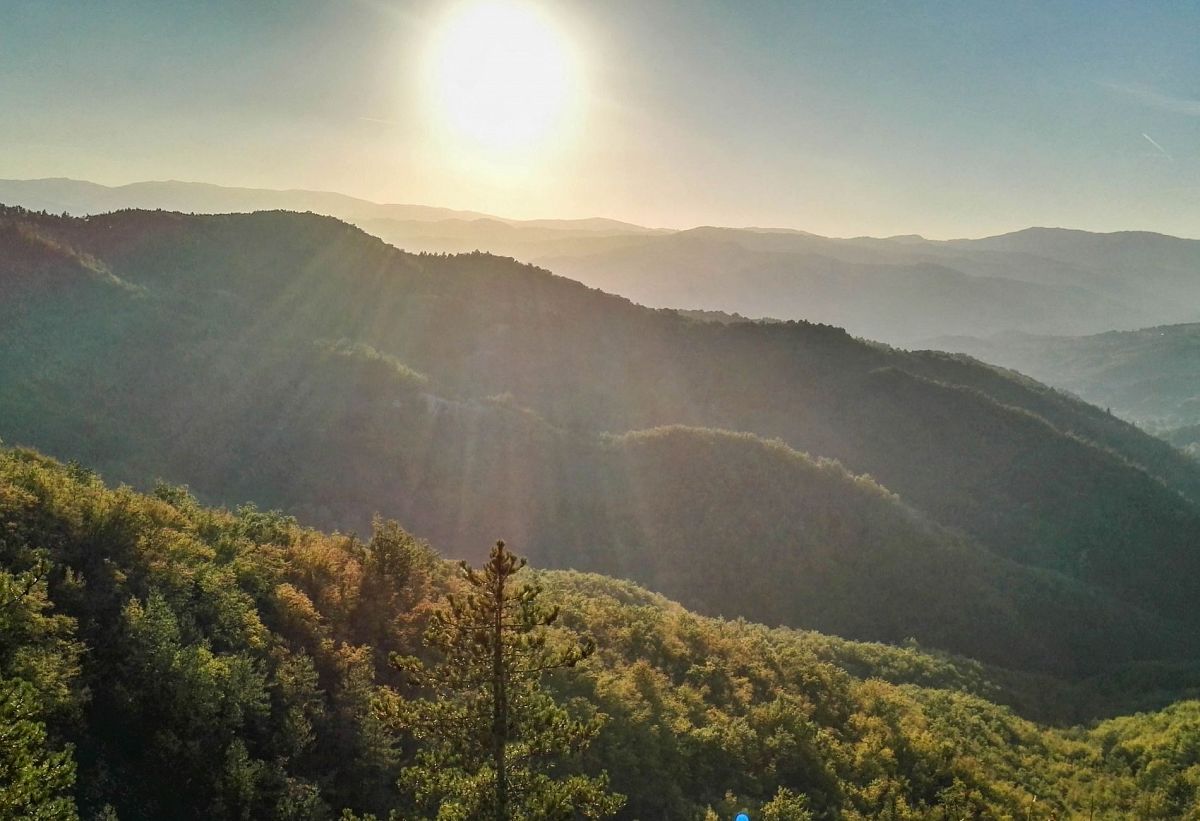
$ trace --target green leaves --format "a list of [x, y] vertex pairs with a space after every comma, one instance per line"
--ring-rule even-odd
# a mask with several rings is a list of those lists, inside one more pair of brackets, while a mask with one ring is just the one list
[[39, 821], [73, 821], [77, 816], [70, 792], [75, 780], [75, 766], [70, 749], [55, 752], [49, 748], [45, 725], [39, 721], [39, 698], [32, 685], [25, 681], [0, 679], [0, 818]]
[[[1164, 695], [1195, 683], [1195, 668], [1142, 666], [1086, 686], [1015, 674], [920, 648], [851, 642], [817, 634], [699, 616], [627, 581], [572, 573], [534, 573], [507, 551], [478, 568], [455, 568], [393, 523], [379, 522], [370, 541], [304, 530], [280, 514], [205, 509], [179, 489], [163, 489], [153, 497], [116, 489], [30, 452], [0, 451], [0, 818], [83, 818], [282, 819], [487, 818], [497, 811], [496, 730], [501, 729], [510, 819], [647, 818], [729, 817], [746, 810], [756, 819], [1029, 817], [1188, 818], [1200, 812], [1200, 706], [1190, 701], [1156, 712]], [[1065, 731], [1032, 723], [996, 701], [1036, 705], [1118, 704], [1135, 694], [1140, 714]], [[706, 572], [718, 586], [727, 566], [707, 560]], [[497, 680], [506, 708], [496, 722]]]

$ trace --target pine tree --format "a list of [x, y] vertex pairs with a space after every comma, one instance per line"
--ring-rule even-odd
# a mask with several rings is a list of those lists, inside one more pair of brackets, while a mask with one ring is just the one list
[[412, 793], [418, 805], [440, 820], [489, 818], [498, 820], [600, 818], [615, 814], [625, 799], [607, 791], [607, 777], [562, 772], [565, 759], [585, 748], [601, 729], [599, 720], [577, 720], [540, 685], [545, 672], [574, 666], [594, 652], [591, 641], [552, 647], [546, 628], [557, 620], [558, 610], [539, 602], [540, 586], [532, 579], [516, 585], [512, 578], [526, 563], [508, 551], [502, 541], [497, 543], [481, 571], [461, 563], [465, 593], [450, 597], [446, 606], [434, 614], [425, 635], [426, 644], [440, 653], [442, 663], [425, 667], [409, 659], [393, 660], [429, 690], [432, 697], [410, 703], [408, 718], [413, 733], [423, 744], [412, 765], [401, 771], [400, 785]]

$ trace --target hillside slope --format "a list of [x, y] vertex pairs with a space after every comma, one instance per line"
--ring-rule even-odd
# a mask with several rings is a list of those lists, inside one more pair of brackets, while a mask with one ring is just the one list
[[[159, 486], [152, 497], [107, 487], [92, 473], [26, 451], [0, 450], [0, 727], [9, 743], [0, 748], [0, 805], [14, 817], [157, 819], [344, 818], [343, 812], [410, 815], [412, 797], [398, 790], [395, 776], [420, 747], [395, 711], [417, 692], [387, 663], [388, 653], [425, 653], [418, 641], [430, 611], [453, 586], [448, 566], [394, 524], [380, 523], [369, 541], [319, 533], [250, 506], [231, 512], [203, 508], [180, 487]], [[796, 798], [812, 813], [848, 819], [949, 817], [1185, 817], [1200, 801], [1193, 765], [1200, 704], [1184, 701], [1158, 713], [1111, 719], [1092, 729], [1054, 730], [1018, 717], [984, 697], [1007, 698], [1002, 671], [916, 649], [854, 643], [815, 634], [702, 618], [637, 586], [596, 575], [545, 574], [546, 595], [563, 609], [560, 630], [592, 636], [600, 650], [575, 673], [555, 676], [549, 683], [574, 715], [603, 717], [602, 733], [584, 759], [566, 762], [566, 772], [606, 770], [627, 801], [621, 819], [702, 817], [707, 808], [723, 814]]]
[[790, 229], [701, 227], [678, 231], [653, 229], [609, 219], [520, 220], [426, 206], [380, 204], [331, 192], [232, 188], [198, 183], [146, 182], [114, 187], [68, 179], [0, 180], [0, 202], [79, 216], [127, 208], [159, 209], [203, 213], [281, 209], [312, 212], [347, 220], [391, 244], [413, 252], [459, 253], [480, 250], [539, 264], [561, 274], [652, 307], [702, 309], [833, 324], [859, 335], [907, 346], [935, 336], [997, 333], [1084, 334], [1200, 320], [1200, 241], [1143, 232], [1096, 233], [1053, 228], [1032, 228], [992, 237], [938, 241], [917, 236], [833, 238]]
[[647, 306], [730, 311], [754, 317], [798, 318], [845, 327], [851, 333], [905, 345], [930, 335], [931, 328], [944, 335], [1012, 330], [1036, 331], [1065, 326], [1082, 332], [1156, 314], [1133, 312], [1128, 305], [1099, 292], [1071, 284], [1030, 282], [1022, 278], [1022, 270], [1014, 264], [993, 274], [967, 273], [960, 259], [916, 254], [911, 246], [882, 243], [872, 247], [808, 236], [774, 235], [724, 229], [699, 229], [607, 248], [570, 248], [556, 254], [550, 249], [535, 259], [537, 264], [606, 291], [621, 294]]
[[[910, 634], [992, 660], [1070, 672], [1091, 672], [1120, 660], [1190, 653], [1186, 639], [1200, 578], [1200, 469], [1170, 447], [1090, 406], [968, 359], [898, 351], [859, 341], [834, 328], [794, 323], [716, 325], [639, 307], [528, 266], [483, 254], [452, 257], [406, 255], [336, 220], [288, 213], [201, 217], [135, 211], [76, 220], [9, 212], [4, 221], [66, 253], [46, 251], [44, 280], [93, 259], [129, 288], [83, 276], [68, 290], [26, 289], [0, 305], [2, 436], [101, 468], [108, 476], [145, 485], [155, 475], [191, 484], [206, 500], [254, 499], [326, 525], [362, 529], [375, 511], [397, 515], [456, 555], [471, 555], [500, 531], [544, 564], [602, 570], [644, 580], [701, 609], [895, 640]], [[688, 550], [714, 557], [739, 533], [749, 569], [739, 583], [773, 595], [717, 602], [714, 581], [655, 557]], [[792, 450], [838, 459], [851, 474], [869, 473], [932, 524], [876, 498], [845, 472], [814, 473], [806, 457], [756, 440], [684, 429], [612, 439], [601, 436], [663, 425], [720, 428], [780, 439]], [[1100, 647], [1071, 624], [1115, 625], [1111, 647]], [[800, 590], [820, 597], [753, 612]], [[841, 522], [822, 517], [824, 497], [845, 507]], [[961, 573], [946, 574], [941, 555], [959, 555]]]
[[833, 239], [800, 232], [705, 227], [613, 246], [549, 249], [534, 261], [560, 273], [651, 306], [714, 310], [787, 319], [798, 318], [844, 326], [853, 333], [905, 345], [935, 336], [996, 333], [1081, 334], [1200, 319], [1194, 306], [1200, 301], [1200, 241], [1132, 232], [1103, 234], [1055, 229], [1030, 229], [1002, 236], [969, 240], [933, 241], [918, 237]]
[[1182, 324], [1078, 337], [1010, 334], [987, 337], [944, 337], [928, 341], [931, 346], [967, 353], [1016, 370], [1077, 395], [1151, 431], [1163, 432], [1200, 424], [1200, 324]]

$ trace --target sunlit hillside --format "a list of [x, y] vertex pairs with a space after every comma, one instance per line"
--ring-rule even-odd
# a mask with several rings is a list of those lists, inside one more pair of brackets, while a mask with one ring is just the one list
[[[107, 487], [89, 470], [9, 448], [0, 452], [0, 594], [5, 605], [0, 612], [0, 712], [8, 741], [0, 751], [0, 805], [7, 817], [148, 819], [233, 817], [350, 818], [345, 812], [406, 815], [414, 799], [396, 787], [396, 776], [419, 748], [396, 709], [419, 692], [387, 661], [389, 653], [422, 653], [419, 637], [432, 608], [454, 584], [448, 565], [394, 524], [378, 524], [370, 539], [321, 534], [249, 505], [232, 512], [204, 509], [182, 488], [162, 484], [149, 496]], [[601, 733], [585, 757], [569, 763], [570, 770], [608, 773], [625, 802], [620, 818], [694, 817], [746, 808], [769, 817], [917, 818], [936, 817], [1181, 817], [1198, 806], [1191, 757], [1199, 708], [1196, 702], [1071, 730], [1037, 724], [994, 702], [1006, 700], [1049, 715], [1068, 716], [1095, 696], [913, 647], [899, 648], [700, 617], [631, 583], [576, 573], [546, 573], [541, 580], [564, 614], [557, 633], [590, 635], [600, 649], [580, 670], [555, 676], [551, 687], [577, 713], [603, 717]], [[720, 561], [733, 565], [742, 560], [732, 549]]]

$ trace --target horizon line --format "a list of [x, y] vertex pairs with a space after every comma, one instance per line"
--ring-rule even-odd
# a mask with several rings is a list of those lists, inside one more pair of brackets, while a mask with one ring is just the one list
[[[800, 233], [823, 239], [844, 241], [865, 240], [893, 241], [903, 239], [917, 239], [924, 242], [939, 243], [993, 239], [1029, 231], [1042, 230], [1073, 232], [1102, 236], [1122, 234], [1146, 234], [1188, 241], [1200, 241], [1200, 236], [1186, 236], [1149, 229], [1135, 228], [1101, 231], [1070, 226], [1029, 224], [992, 234], [965, 236], [931, 237], [919, 232], [906, 232], [883, 235], [864, 233], [840, 236], [820, 234], [792, 226], [728, 225], [701, 223], [685, 227], [649, 226], [623, 219], [605, 216], [513, 218], [473, 209], [413, 202], [383, 202], [335, 190], [296, 187], [282, 188], [266, 188], [173, 178], [136, 180], [118, 184], [110, 184], [66, 176], [47, 176], [26, 178], [0, 178], [0, 183], [68, 182], [89, 185], [110, 190], [116, 190], [143, 185], [166, 184], [209, 187], [224, 190], [279, 194], [305, 194], [341, 197], [377, 207], [422, 208], [473, 215], [475, 222], [488, 219], [509, 223], [525, 224], [543, 222], [608, 222], [665, 235], [678, 234], [708, 229], [784, 234]], [[446, 217], [445, 220], [428, 220], [434, 222], [465, 217]]]

